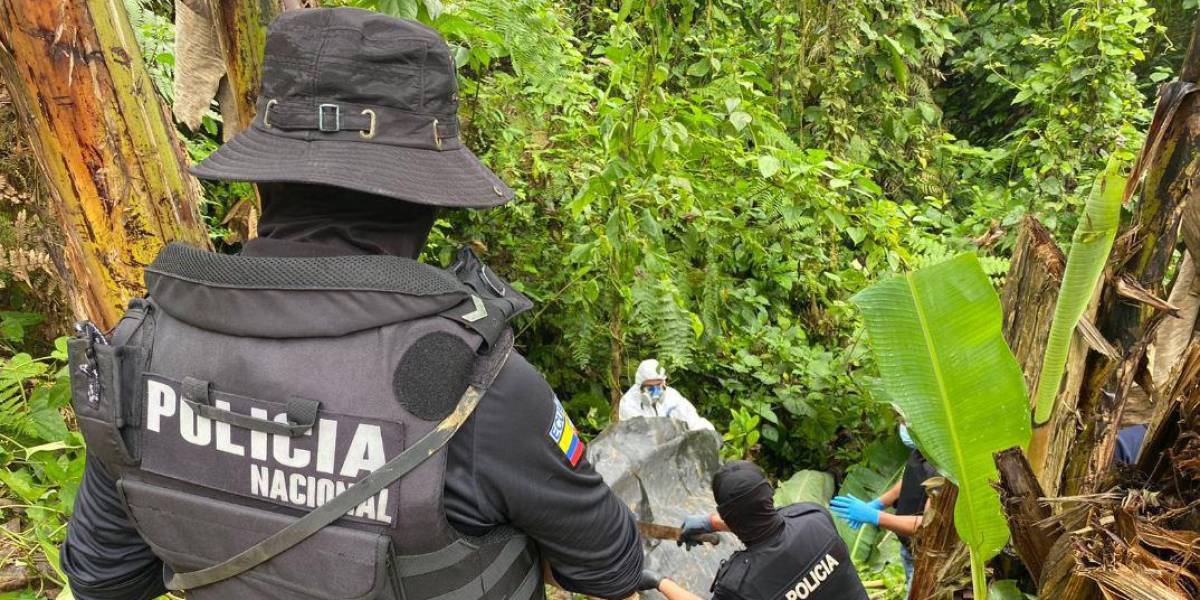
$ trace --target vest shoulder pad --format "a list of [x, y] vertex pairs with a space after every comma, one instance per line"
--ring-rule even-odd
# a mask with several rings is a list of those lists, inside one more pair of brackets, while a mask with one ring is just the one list
[[531, 309], [533, 304], [530, 299], [514, 289], [509, 283], [484, 264], [469, 247], [463, 247], [458, 253], [456, 262], [447, 270], [471, 291], [471, 299], [441, 314], [482, 335], [489, 346], [493, 345], [515, 316]]
[[722, 562], [710, 587], [710, 593], [715, 593], [719, 587], [731, 592], [735, 592], [739, 589], [748, 569], [748, 563], [745, 550], [741, 550], [734, 553], [727, 559]]
[[795, 518], [817, 513], [824, 513], [828, 511], [820, 504], [808, 502], [802, 502], [789, 505], [779, 509], [781, 516], [788, 518]]

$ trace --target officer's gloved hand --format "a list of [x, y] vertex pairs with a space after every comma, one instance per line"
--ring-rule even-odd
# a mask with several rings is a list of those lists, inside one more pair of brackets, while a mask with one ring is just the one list
[[697, 537], [704, 534], [712, 533], [715, 531], [709, 514], [700, 514], [686, 517], [681, 526], [681, 532], [679, 540], [677, 540], [677, 546], [686, 545], [688, 550], [702, 542]]
[[[872, 500], [868, 505], [882, 512], [886, 507], [882, 500], [877, 498]], [[860, 528], [864, 524], [860, 521], [851, 520], [848, 523], [851, 528], [856, 530]]]
[[638, 591], [657, 590], [664, 577], [656, 571], [649, 569], [644, 569], [641, 573], [638, 585]]
[[853, 496], [837, 496], [831, 502], [830, 506], [831, 512], [847, 521], [851, 528], [858, 529], [864, 523], [869, 523], [878, 526], [881, 509], [876, 507]]
[[[869, 503], [869, 507], [870, 506], [877, 509], [881, 511], [881, 512], [886, 508], [882, 500], [878, 498]], [[860, 528], [864, 524], [860, 521], [854, 520], [847, 520], [848, 524], [850, 528], [856, 530]]]

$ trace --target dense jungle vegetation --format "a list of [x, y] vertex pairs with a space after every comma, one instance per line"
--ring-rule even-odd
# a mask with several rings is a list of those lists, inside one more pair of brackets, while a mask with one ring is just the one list
[[[1130, 161], [1141, 145], [1158, 83], [1174, 76], [1199, 4], [1198, 0], [645, 0], [557, 2], [550, 0], [327, 0], [322, 4], [359, 6], [427, 22], [450, 40], [458, 61], [468, 145], [518, 192], [517, 201], [489, 212], [444, 212], [424, 260], [445, 266], [459, 245], [470, 244], [537, 304], [517, 325], [519, 348], [541, 369], [584, 432], [594, 435], [610, 421], [610, 403], [630, 385], [637, 361], [654, 356], [665, 364], [673, 384], [724, 434], [726, 457], [751, 457], [782, 478], [801, 468], [838, 473], [897, 447], [892, 409], [872, 397], [874, 367], [850, 296], [883, 276], [974, 251], [995, 283], [1002, 283], [1021, 216], [1035, 213], [1065, 245], [1092, 185], [1113, 151]], [[43, 551], [53, 565], [83, 464], [82, 439], [70, 431], [63, 340], [70, 317], [45, 251], [44, 229], [29, 206], [46, 192], [8, 101], [0, 94], [0, 331], [0, 465], [0, 484], [30, 502], [35, 528], [20, 534], [0, 530], [29, 551]], [[173, 7], [167, 0], [124, 0], [162, 96], [172, 98]], [[241, 239], [233, 209], [249, 187], [206, 184], [203, 212], [217, 247], [235, 252]], [[214, 110], [197, 132], [179, 128], [193, 159], [201, 159], [219, 145], [221, 120]], [[0, 598], [37, 598], [28, 590]]]

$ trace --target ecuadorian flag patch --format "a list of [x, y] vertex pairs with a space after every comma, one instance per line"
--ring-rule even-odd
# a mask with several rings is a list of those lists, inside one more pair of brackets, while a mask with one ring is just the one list
[[584, 445], [579, 435], [565, 411], [560, 401], [555, 397], [555, 414], [548, 434], [550, 438], [564, 454], [572, 467], [577, 466], [584, 453]]

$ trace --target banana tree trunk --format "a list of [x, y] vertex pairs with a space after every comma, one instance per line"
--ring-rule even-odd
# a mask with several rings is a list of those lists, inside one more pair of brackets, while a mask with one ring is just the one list
[[250, 124], [255, 114], [255, 107], [261, 83], [261, 71], [265, 47], [267, 25], [280, 11], [317, 6], [316, 0], [207, 0], [226, 65], [226, 80], [230, 93], [227, 98], [233, 102], [233, 111], [225, 111], [237, 115], [237, 123], [225, 122], [225, 133], [226, 139]]
[[914, 570], [911, 582], [910, 600], [929, 600], [952, 597], [955, 589], [969, 585], [969, 554], [953, 528], [953, 518], [958, 492], [956, 486], [946, 480], [941, 485], [930, 490], [930, 502], [919, 529], [912, 539], [912, 555], [914, 559]]
[[197, 182], [186, 173], [186, 158], [170, 117], [149, 78], [122, 2], [115, 0], [87, 0], [52, 2], [44, 0], [0, 0], [0, 68], [50, 189], [47, 220], [61, 227], [64, 241], [60, 269], [74, 314], [106, 327], [114, 325], [127, 301], [142, 292], [142, 269], [166, 242], [176, 240], [207, 247], [209, 241], [198, 211], [200, 192]]
[[[1175, 254], [1184, 213], [1196, 210], [1197, 195], [1195, 182], [1200, 178], [1200, 93], [1187, 93], [1167, 111], [1163, 106], [1171, 101], [1168, 95], [1162, 96], [1155, 119], [1162, 122], [1161, 143], [1156, 143], [1160, 135], [1152, 130], [1146, 146], [1151, 149], [1147, 158], [1145, 184], [1129, 230], [1137, 232], [1135, 240], [1114, 269], [1113, 281], [1132, 281], [1160, 299], [1167, 297], [1164, 280]], [[1097, 359], [1091, 364], [1078, 409], [1081, 427], [1070, 449], [1063, 475], [1062, 494], [1069, 495], [1092, 493], [1104, 484], [1123, 393], [1111, 376], [1119, 370], [1133, 378], [1137, 365], [1132, 363], [1148, 342], [1147, 335], [1164, 314], [1152, 306], [1123, 297], [1119, 285], [1107, 285], [1101, 303], [1099, 324], [1106, 338], [1116, 343], [1126, 359], [1120, 367], [1109, 360]], [[1181, 71], [1185, 74], [1200, 72], [1200, 23], [1200, 18]], [[1109, 391], [1118, 394], [1117, 402], [1109, 401]], [[1153, 391], [1153, 382], [1145, 381], [1147, 388]]]

